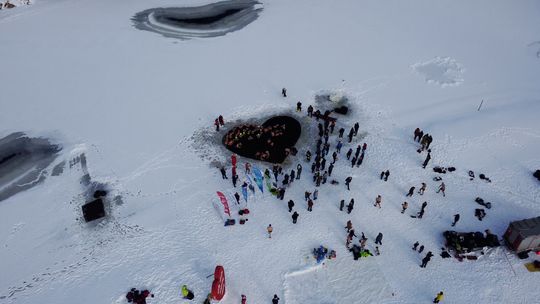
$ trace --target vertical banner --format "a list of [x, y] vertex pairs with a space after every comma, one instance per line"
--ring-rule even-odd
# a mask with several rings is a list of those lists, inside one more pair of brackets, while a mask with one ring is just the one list
[[247, 184], [246, 182], [242, 187], [242, 193], [244, 198], [247, 204], [248, 200]]
[[255, 181], [257, 184], [261, 192], [265, 192], [263, 190], [263, 177], [261, 172], [258, 168], [254, 166], [253, 168], [253, 172], [255, 177]]
[[217, 194], [220, 199], [220, 200], [224, 207], [224, 212], [229, 215], [229, 217], [231, 216], [229, 206], [227, 200], [225, 196], [222, 192], [217, 191]]
[[232, 167], [236, 168], [237, 160], [236, 154], [233, 153], [231, 156]]

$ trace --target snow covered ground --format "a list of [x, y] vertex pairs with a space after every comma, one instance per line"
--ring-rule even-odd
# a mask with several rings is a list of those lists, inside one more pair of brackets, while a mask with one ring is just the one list
[[[540, 168], [540, 88], [539, 1], [363, 1], [283, 0], [263, 1], [259, 18], [240, 30], [217, 38], [178, 40], [135, 29], [130, 19], [138, 12], [155, 7], [203, 5], [212, 1], [166, 1], [42, 0], [30, 6], [0, 11], [0, 139], [15, 132], [51, 139], [63, 149], [48, 171], [63, 160], [69, 164], [60, 176], [49, 176], [42, 184], [0, 202], [0, 303], [125, 303], [124, 294], [132, 287], [151, 289], [155, 296], [149, 303], [181, 303], [180, 286], [185, 283], [195, 292], [197, 304], [202, 302], [212, 283], [211, 274], [218, 263], [225, 267], [228, 291], [221, 303], [239, 303], [243, 293], [250, 303], [269, 303], [275, 293], [286, 303], [429, 303], [440, 289], [446, 294], [444, 303], [534, 303], [540, 296], [538, 273], [527, 273], [522, 261], [502, 248], [491, 250], [475, 262], [439, 258], [443, 230], [448, 230], [454, 213], [462, 214], [455, 230], [478, 231], [489, 229], [501, 236], [510, 221], [540, 214], [540, 187], [531, 172]], [[231, 158], [222, 147], [217, 147], [212, 122], [221, 113], [227, 122], [248, 120], [286, 111], [314, 129], [305, 129], [299, 144], [300, 154], [285, 163], [287, 172], [300, 162], [304, 167], [303, 177], [288, 189], [283, 202], [259, 192], [247, 202], [251, 212], [248, 223], [225, 228], [216, 205], [216, 190], [228, 194], [232, 203], [234, 190], [229, 181], [222, 180], [214, 162]], [[302, 193], [315, 189], [302, 156], [306, 148], [313, 150], [316, 125], [293, 109], [297, 101], [314, 105], [314, 96], [323, 90], [348, 96], [353, 104], [352, 115], [338, 120], [338, 127], [360, 122], [360, 136], [343, 148], [332, 177], [341, 182], [349, 175], [353, 176], [350, 193], [343, 185], [322, 185], [312, 213], [307, 212]], [[83, 176], [88, 172], [93, 182], [104, 184], [111, 190], [110, 217], [98, 223], [83, 224], [80, 209], [89, 191]], [[420, 166], [426, 154], [418, 155], [411, 134], [417, 126], [434, 136], [431, 165], [455, 166], [458, 171], [442, 176], [447, 186], [446, 198], [435, 193], [434, 172]], [[378, 232], [384, 233], [381, 255], [356, 262], [345, 249], [345, 224], [348, 219], [369, 238], [370, 249]], [[348, 147], [367, 142], [366, 158], [361, 168], [353, 168], [343, 159]], [[320, 244], [336, 250], [338, 258], [320, 266], [305, 257]], [[399, 213], [408, 188], [428, 182], [426, 195], [410, 197], [407, 215]], [[417, 240], [436, 255], [425, 269], [418, 267], [423, 256], [410, 249]], [[474, 216], [477, 195], [494, 204], [481, 223]], [[292, 198], [301, 217], [293, 226], [285, 203]], [[357, 201], [350, 216], [338, 209], [340, 199]], [[467, 170], [488, 175], [493, 183], [467, 179]], [[411, 218], [423, 201], [429, 201], [423, 220]], [[383, 196], [382, 210], [372, 206], [377, 193]], [[390, 169], [389, 182], [379, 181], [380, 171]], [[266, 225], [275, 227], [272, 239], [266, 238]], [[87, 165], [72, 161], [84, 153]], [[289, 98], [280, 97], [281, 87], [287, 87]], [[255, 162], [262, 170], [269, 165]]]

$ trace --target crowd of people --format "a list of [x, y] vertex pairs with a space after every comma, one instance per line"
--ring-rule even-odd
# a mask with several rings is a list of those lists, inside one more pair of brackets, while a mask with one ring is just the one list
[[[292, 186], [302, 175], [302, 162], [309, 164], [311, 171], [310, 180], [315, 188], [304, 191], [304, 204], [300, 204], [293, 199], [288, 199], [286, 205], [293, 224], [300, 224], [301, 207], [305, 205], [306, 212], [312, 212], [316, 206], [319, 190], [324, 184], [339, 185], [340, 181], [333, 179], [338, 161], [349, 162], [351, 168], [359, 168], [364, 162], [367, 155], [367, 143], [357, 144], [348, 148], [343, 158], [340, 156], [343, 146], [351, 143], [358, 134], [360, 127], [358, 122], [350, 126], [346, 141], [343, 141], [347, 127], [337, 125], [337, 120], [331, 116], [332, 111], [328, 110], [322, 114], [310, 104], [307, 108], [307, 116], [313, 119], [316, 135], [312, 149], [306, 149], [300, 162], [289, 171], [284, 169], [281, 165], [273, 165], [271, 169], [265, 168], [263, 177], [272, 183], [271, 193], [275, 194], [277, 199], [284, 200], [286, 189]], [[357, 234], [350, 219], [345, 226], [345, 248], [352, 253], [354, 260], [380, 255], [383, 241], [383, 233], [379, 232], [373, 239], [371, 246], [364, 232]], [[269, 127], [265, 129], [259, 126], [243, 126], [226, 135], [225, 145], [241, 145], [243, 139], [253, 140], [257, 138], [263, 138], [270, 144], [273, 139], [281, 135], [279, 126]], [[417, 151], [421, 153], [427, 150], [427, 156], [421, 166], [425, 168], [431, 159], [431, 150], [432, 136], [417, 128], [414, 133], [414, 141], [421, 144]], [[339, 211], [350, 214], [354, 211], [355, 198], [350, 198], [347, 204], [345, 199], [340, 199], [338, 205]], [[422, 182], [420, 186], [412, 186], [405, 196], [412, 199], [414, 194], [423, 195], [427, 189], [427, 183]], [[420, 219], [424, 216], [428, 203], [427, 200], [421, 204], [420, 210], [411, 216]], [[429, 251], [421, 260], [420, 267], [425, 269], [433, 256], [433, 252]], [[372, 204], [377, 208], [383, 209], [383, 198], [379, 193]], [[267, 237], [271, 239], [276, 230], [270, 223], [266, 228]], [[380, 179], [385, 182], [389, 180], [390, 170], [386, 169], [381, 172]], [[343, 181], [347, 190], [351, 190], [352, 176], [347, 176]], [[446, 187], [443, 181], [435, 191], [445, 196]], [[409, 206], [409, 202], [405, 201], [401, 205], [401, 213], [405, 215]], [[414, 251], [423, 252], [424, 246], [416, 242], [413, 247]], [[235, 188], [237, 179], [236, 165], [233, 165], [233, 185]], [[302, 102], [297, 102], [295, 111], [302, 113]], [[222, 166], [221, 173], [223, 178], [227, 180], [226, 171]], [[271, 303], [279, 303], [279, 297], [275, 294]], [[250, 174], [250, 165], [246, 164], [246, 174]], [[459, 215], [455, 215], [453, 225], [459, 221]], [[438, 302], [442, 300], [442, 292], [437, 295]], [[282, 89], [282, 95], [286, 98], [286, 89]], [[239, 201], [239, 194], [234, 198]], [[340, 169], [348, 166], [339, 166]], [[264, 156], [258, 159], [264, 160]]]

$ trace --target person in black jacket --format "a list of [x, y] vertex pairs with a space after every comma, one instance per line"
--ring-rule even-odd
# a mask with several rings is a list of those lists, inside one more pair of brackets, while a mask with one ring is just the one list
[[272, 304], [279, 304], [279, 302], [280, 298], [275, 294], [272, 300]]

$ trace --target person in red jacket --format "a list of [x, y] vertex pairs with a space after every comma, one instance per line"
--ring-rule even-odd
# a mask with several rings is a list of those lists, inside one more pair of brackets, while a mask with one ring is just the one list
[[246, 300], [247, 302], [246, 296], [242, 294], [241, 297], [241, 304], [246, 304], [247, 303]]

